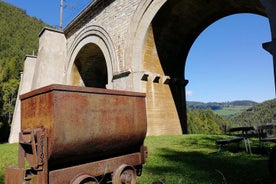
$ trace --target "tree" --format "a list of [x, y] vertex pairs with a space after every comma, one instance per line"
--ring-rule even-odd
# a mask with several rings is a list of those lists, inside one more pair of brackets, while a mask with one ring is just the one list
[[10, 79], [10, 80], [2, 85], [3, 104], [3, 107], [2, 116], [7, 117], [8, 122], [9, 126], [11, 124], [12, 116], [14, 110], [14, 106], [15, 106], [18, 89], [19, 83], [19, 81], [15, 79]]
[[16, 100], [20, 77], [20, 73], [23, 69], [23, 64], [24, 56], [32, 53], [37, 50], [38, 46], [38, 36], [41, 29], [47, 25], [40, 20], [33, 17], [29, 17], [26, 12], [7, 3], [0, 0], [0, 108], [0, 142], [6, 142], [8, 137], [10, 128], [10, 124], [12, 119], [14, 107]]
[[193, 110], [188, 110], [187, 114], [188, 128], [188, 133], [197, 134], [220, 134], [224, 132], [224, 127], [230, 124], [230, 122], [214, 113], [211, 109], [204, 110], [200, 109], [191, 109]]

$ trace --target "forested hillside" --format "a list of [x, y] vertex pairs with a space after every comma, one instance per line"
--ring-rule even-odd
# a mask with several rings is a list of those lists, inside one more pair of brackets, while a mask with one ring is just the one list
[[[274, 122], [276, 122], [276, 99], [273, 99], [254, 105], [247, 109], [242, 112], [230, 117], [223, 117], [216, 114], [217, 110], [198, 108], [188, 109], [187, 117], [188, 119], [188, 133], [218, 134], [222, 133], [231, 127], [244, 126], [250, 126], [264, 124]], [[239, 108], [241, 104], [234, 103], [238, 106], [233, 105], [232, 108]], [[245, 103], [243, 104], [247, 106], [251, 104]], [[197, 103], [198, 105], [201, 103]]]
[[17, 92], [19, 84], [20, 76], [20, 72], [22, 72], [23, 66], [23, 62], [25, 55], [32, 54], [37, 52], [38, 44], [38, 35], [41, 30], [46, 25], [42, 21], [35, 18], [30, 17], [22, 10], [4, 2], [0, 0], [0, 142], [6, 141], [7, 137], [9, 133], [8, 129], [9, 129], [16, 99]]
[[238, 115], [232, 118], [231, 117], [231, 122], [232, 122], [234, 126], [255, 125], [270, 123], [273, 121], [276, 121], [276, 99], [271, 100], [267, 101], [266, 101], [260, 104], [254, 106], [250, 108]]
[[188, 110], [187, 114], [188, 132], [188, 133], [193, 134], [220, 134], [225, 133], [226, 128], [230, 127], [231, 126], [231, 122], [225, 118], [222, 117], [214, 113], [213, 110], [209, 109], [205, 110], [201, 109], [191, 109], [193, 110]]
[[235, 120], [231, 117], [235, 117], [248, 108], [259, 104], [253, 101], [243, 100], [227, 102], [211, 102], [207, 103], [191, 101], [187, 101], [188, 114], [187, 112], [188, 122], [188, 132], [198, 134], [202, 133], [207, 134], [218, 134], [225, 133], [228, 128], [238, 125], [234, 122]]
[[238, 101], [224, 102], [211, 102], [205, 103], [201, 102], [189, 101], [187, 103], [187, 107], [190, 109], [205, 109], [220, 110], [226, 107], [241, 106], [253, 106], [258, 104], [257, 102], [246, 100], [236, 100]]

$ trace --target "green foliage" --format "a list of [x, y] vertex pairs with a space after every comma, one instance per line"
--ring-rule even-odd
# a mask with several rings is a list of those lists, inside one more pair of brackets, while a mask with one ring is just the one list
[[41, 30], [45, 25], [42, 21], [35, 18], [29, 17], [26, 12], [7, 3], [0, 1], [0, 93], [0, 142], [7, 141], [7, 137], [14, 106], [20, 78], [20, 73], [23, 69], [23, 62], [25, 54], [31, 54], [38, 49], [38, 35]]
[[38, 35], [41, 30], [45, 25], [43, 22], [34, 18], [31, 18], [22, 10], [4, 2], [0, 2], [0, 60], [1, 64], [0, 71], [0, 81], [7, 82], [10, 78], [19, 79], [20, 75], [19, 75], [22, 70], [24, 56], [27, 54], [31, 54], [38, 49]]
[[232, 118], [231, 119], [231, 120], [235, 126], [242, 126], [257, 125], [269, 123], [276, 120], [276, 99], [271, 100], [267, 101], [266, 101], [260, 104], [259, 104], [247, 109], [247, 110], [236, 116]]
[[205, 103], [201, 102], [189, 101], [187, 103], [187, 107], [190, 109], [205, 109], [220, 110], [224, 108], [228, 108], [240, 106], [240, 107], [244, 107], [253, 106], [257, 104], [256, 102], [247, 100], [238, 100], [240, 101], [224, 102], [211, 102]]
[[[221, 109], [217, 110], [205, 109], [206, 105], [205, 103], [195, 102], [190, 103], [194, 107], [199, 107], [199, 109], [192, 109], [188, 110], [187, 119], [188, 117], [188, 132], [191, 133], [219, 134], [221, 132], [216, 130], [218, 125], [220, 129], [224, 133], [229, 127], [246, 126], [251, 126], [265, 124], [273, 122], [276, 122], [276, 99], [272, 99], [259, 104], [249, 101], [235, 101], [230, 104], [232, 105], [227, 105], [224, 103], [211, 103], [214, 104], [221, 104]], [[251, 104], [253, 106], [248, 106]]]
[[188, 132], [188, 133], [193, 134], [220, 134], [224, 132], [225, 128], [229, 126], [230, 122], [226, 119], [225, 119], [220, 116], [216, 114], [210, 109], [205, 110], [197, 109], [191, 109], [193, 110], [188, 110], [187, 114]]
[[17, 94], [19, 83], [19, 81], [15, 79], [11, 79], [7, 82], [4, 82], [2, 86], [3, 102], [3, 107], [2, 114], [3, 116], [8, 118], [8, 122], [9, 124], [11, 123], [12, 113], [14, 112], [14, 108], [16, 101]]

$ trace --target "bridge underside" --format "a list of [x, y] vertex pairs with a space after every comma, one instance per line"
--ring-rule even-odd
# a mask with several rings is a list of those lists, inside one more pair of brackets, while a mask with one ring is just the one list
[[162, 7], [152, 21], [152, 28], [156, 47], [162, 68], [165, 74], [171, 77], [173, 82], [169, 85], [177, 108], [178, 114], [182, 127], [183, 134], [187, 132], [186, 115], [186, 105], [185, 92], [184, 88], [188, 81], [184, 80], [185, 70], [185, 62], [190, 49], [195, 40], [203, 30], [216, 21], [226, 16], [241, 13], [251, 13], [266, 16], [264, 8], [259, 0], [238, 0], [240, 1], [232, 0], [210, 0], [190, 1], [168, 0]]
[[105, 87], [107, 83], [107, 69], [105, 59], [102, 52], [98, 46], [94, 44], [91, 43], [86, 45], [80, 50], [75, 60], [75, 65], [77, 69], [77, 70], [74, 75], [80, 75], [80, 77], [75, 77], [75, 79], [79, 79], [78, 81], [74, 80], [74, 85], [81, 85], [82, 82], [84, 86], [90, 87], [105, 88]]
[[[266, 16], [264, 9], [259, 0], [238, 0], [240, 1], [232, 0], [213, 0], [189, 1], [169, 0], [160, 10], [154, 19], [152, 23], [155, 41], [161, 63], [166, 74], [173, 76], [182, 77], [183, 75], [185, 60], [192, 45], [201, 32], [214, 22], [226, 16], [241, 13], [252, 13]], [[177, 71], [174, 69], [180, 69]]]

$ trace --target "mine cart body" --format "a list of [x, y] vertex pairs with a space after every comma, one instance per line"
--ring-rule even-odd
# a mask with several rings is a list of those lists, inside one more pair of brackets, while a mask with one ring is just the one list
[[[27, 93], [20, 96], [21, 102], [21, 131], [19, 137], [19, 167], [7, 167], [5, 179], [7, 183], [49, 183], [53, 184], [62, 183], [85, 183], [86, 180], [97, 181], [100, 176], [103, 181], [103, 176], [110, 174], [112, 182], [124, 180], [120, 178], [124, 170], [129, 170], [136, 173], [130, 173], [140, 175], [142, 166], [145, 162], [147, 151], [143, 144], [146, 134], [147, 127], [146, 118], [145, 95], [141, 93], [112, 90], [72, 86], [53, 84]], [[25, 169], [25, 159], [30, 166], [30, 169]], [[116, 177], [116, 172], [119, 172]], [[134, 180], [130, 183], [135, 183]], [[117, 177], [120, 179], [113, 179]]]

